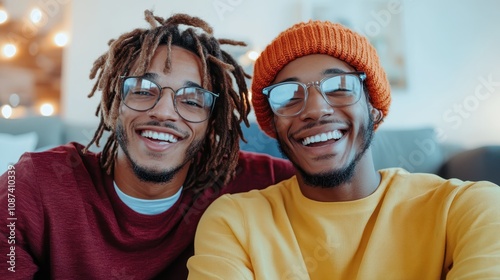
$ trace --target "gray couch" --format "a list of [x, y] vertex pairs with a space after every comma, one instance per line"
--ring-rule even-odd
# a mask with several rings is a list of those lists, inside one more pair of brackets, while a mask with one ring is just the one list
[[[390, 130], [381, 128], [377, 131], [371, 148], [375, 159], [375, 165], [377, 169], [392, 167], [402, 167], [411, 172], [420, 172], [433, 173], [446, 178], [458, 178], [464, 180], [488, 180], [500, 185], [500, 146], [493, 146], [481, 147], [471, 150], [465, 150], [459, 146], [438, 142], [434, 129], [428, 128], [397, 130]], [[96, 126], [72, 125], [67, 125], [59, 117], [33, 117], [31, 118], [7, 120], [0, 118], [0, 133], [7, 133], [15, 135], [31, 132], [36, 132], [38, 140], [35, 150], [39, 151], [72, 141], [79, 142], [86, 145], [93, 138]], [[275, 140], [266, 136], [254, 122], [249, 128], [243, 126], [244, 134], [248, 142], [241, 142], [241, 148], [244, 150], [265, 153], [282, 158]], [[106, 142], [101, 140], [101, 147], [92, 146], [90, 150], [99, 151]]]

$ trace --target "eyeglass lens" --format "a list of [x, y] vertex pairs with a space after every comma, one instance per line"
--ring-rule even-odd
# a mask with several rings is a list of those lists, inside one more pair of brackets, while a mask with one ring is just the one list
[[308, 93], [308, 88], [311, 86], [315, 86], [321, 93], [329, 105], [337, 107], [352, 105], [358, 101], [361, 94], [361, 80], [356, 74], [344, 74], [323, 79], [319, 84], [316, 82], [310, 83], [306, 85], [298, 82], [286, 82], [276, 85], [269, 90], [269, 97], [270, 105], [277, 114], [284, 116], [290, 116], [300, 113], [304, 108]]
[[[201, 122], [209, 118], [216, 97], [210, 92], [201, 88], [195, 87], [183, 87], [174, 92], [173, 93], [174, 107], [178, 114], [184, 119], [191, 122]], [[162, 88], [152, 81], [145, 78], [137, 77], [127, 77], [123, 83], [123, 101], [128, 108], [139, 111], [146, 111], [152, 109], [158, 102], [162, 95], [162, 89], [168, 89], [174, 91], [170, 88]]]

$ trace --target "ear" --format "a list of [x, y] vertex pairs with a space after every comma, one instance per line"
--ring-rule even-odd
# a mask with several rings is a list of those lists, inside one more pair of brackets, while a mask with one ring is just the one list
[[379, 124], [383, 119], [383, 113], [378, 109], [374, 107], [370, 106], [371, 107], [370, 112], [370, 113], [375, 124]]

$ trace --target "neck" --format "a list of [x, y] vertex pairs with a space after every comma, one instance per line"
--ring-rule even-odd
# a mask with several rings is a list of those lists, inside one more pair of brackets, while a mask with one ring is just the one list
[[302, 193], [304, 196], [312, 200], [324, 202], [334, 202], [358, 200], [366, 197], [373, 193], [377, 188], [380, 182], [380, 174], [375, 169], [371, 152], [372, 151], [368, 150], [366, 152], [356, 165], [353, 177], [349, 181], [337, 186], [329, 188], [323, 188], [315, 186], [311, 186], [306, 184], [299, 174], [297, 174], [298, 183]]

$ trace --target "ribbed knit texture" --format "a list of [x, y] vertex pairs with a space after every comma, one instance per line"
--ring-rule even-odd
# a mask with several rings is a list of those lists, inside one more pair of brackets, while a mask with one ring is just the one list
[[189, 280], [240, 279], [305, 279], [309, 280], [364, 279], [500, 279], [500, 243], [498, 237], [500, 230], [500, 187], [486, 181], [476, 182], [444, 179], [430, 174], [411, 174], [399, 168], [380, 169], [381, 180], [376, 190], [364, 199], [338, 202], [322, 202], [309, 199], [302, 194], [296, 176], [268, 188], [235, 195], [223, 196], [210, 205], [197, 227], [195, 246], [196, 255], [188, 261]]
[[[8, 217], [8, 180], [12, 180], [9, 173], [0, 174], [0, 217], [4, 223], [0, 228], [0, 253], [0, 279], [158, 279], [187, 280], [187, 260], [193, 253], [193, 242], [198, 221], [208, 205], [219, 196], [226, 193], [244, 192], [268, 187], [294, 175], [294, 169], [288, 161], [261, 154], [239, 151], [236, 177], [218, 191], [208, 188], [199, 195], [195, 202], [192, 190], [183, 190], [181, 197], [168, 211], [155, 215], [144, 215], [136, 212], [124, 204], [117, 195], [113, 186], [113, 177], [107, 174], [99, 165], [100, 155], [92, 153], [82, 154], [83, 145], [70, 143], [44, 152], [24, 154], [15, 166], [15, 244], [8, 244], [10, 231]], [[15, 246], [15, 273], [8, 271], [10, 246]]]
[[386, 74], [381, 65], [375, 49], [366, 38], [341, 25], [325, 21], [308, 21], [310, 22], [297, 24], [284, 31], [267, 46], [255, 63], [252, 85], [252, 103], [259, 125], [264, 132], [271, 137], [276, 138], [275, 132], [272, 123], [273, 114], [266, 97], [262, 93], [263, 88], [269, 86], [283, 67], [293, 60], [311, 54], [326, 54], [339, 59], [349, 64], [358, 71], [364, 71], [367, 77], [365, 82], [370, 96], [372, 105], [380, 110], [386, 117], [391, 103], [390, 86]]

